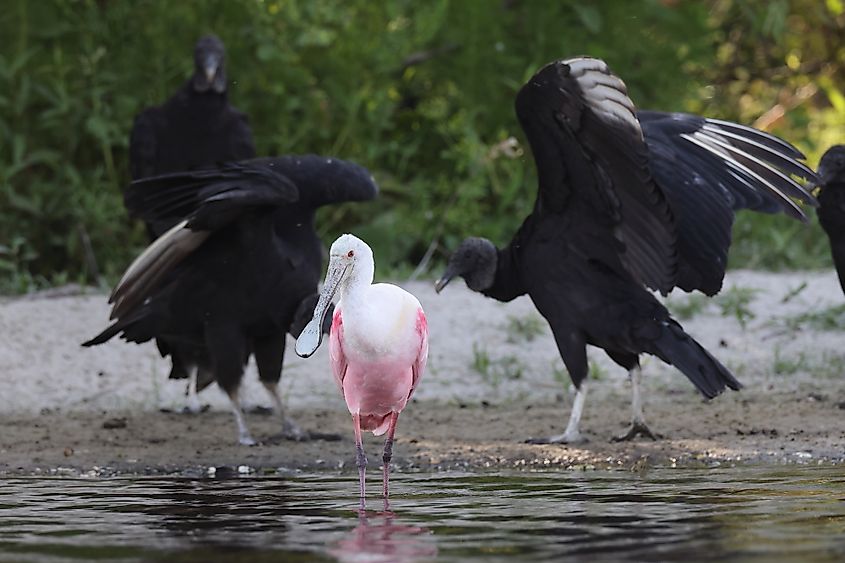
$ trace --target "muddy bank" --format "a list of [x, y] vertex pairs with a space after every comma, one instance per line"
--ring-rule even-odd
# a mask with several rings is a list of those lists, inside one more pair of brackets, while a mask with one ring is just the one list
[[[394, 460], [398, 469], [469, 469], [560, 466], [639, 468], [649, 465], [689, 465], [725, 463], [821, 463], [845, 460], [845, 315], [839, 307], [844, 301], [833, 271], [780, 274], [731, 272], [722, 295], [714, 300], [682, 294], [672, 295], [667, 302], [687, 330], [737, 374], [746, 387], [705, 404], [681, 374], [653, 359], [643, 363], [647, 421], [664, 439], [620, 444], [608, 440], [625, 429], [629, 412], [629, 391], [624, 371], [595, 350], [590, 352], [592, 385], [581, 427], [591, 441], [577, 446], [524, 444], [523, 439], [561, 432], [571, 405], [571, 390], [549, 331], [526, 297], [506, 305], [476, 296], [457, 284], [438, 297], [427, 283], [409, 284], [427, 310], [431, 332], [431, 365], [415, 401], [402, 416]], [[288, 442], [274, 438], [280, 427], [275, 416], [247, 415], [248, 422], [261, 446], [236, 446], [234, 428], [224, 395], [214, 387], [200, 395], [210, 411], [196, 416], [161, 413], [160, 408], [177, 409], [182, 403], [183, 383], [166, 381], [167, 366], [151, 344], [139, 346], [117, 341], [89, 350], [77, 345], [106, 324], [108, 316], [105, 295], [57, 295], [2, 300], [0, 309], [0, 380], [0, 472], [10, 474], [86, 473], [206, 472], [209, 466], [265, 471], [325, 468], [353, 470], [353, 445], [348, 415], [329, 374], [325, 348], [307, 362], [287, 353], [282, 385], [291, 412], [305, 428], [341, 435], [341, 441]], [[251, 365], [245, 377], [245, 404], [270, 405]], [[367, 439], [372, 467], [380, 464], [379, 439]]]
[[[824, 463], [845, 461], [844, 405], [818, 392], [804, 393], [771, 391], [763, 393], [752, 392], [707, 403], [688, 393], [672, 394], [649, 402], [648, 418], [661, 440], [614, 443], [609, 438], [624, 431], [627, 423], [627, 396], [618, 392], [603, 393], [586, 412], [583, 422], [589, 441], [576, 446], [524, 444], [524, 438], [560, 432], [569, 404], [514, 402], [502, 405], [445, 405], [428, 401], [414, 403], [403, 416], [394, 460], [397, 470], [564, 468], [581, 469], [600, 468], [643, 469], [649, 466], [716, 466], [728, 463]], [[280, 427], [274, 416], [248, 415], [249, 423], [261, 444], [253, 447], [235, 445], [229, 412], [215, 411], [196, 416], [153, 412], [83, 412], [3, 417], [1, 423], [0, 474], [24, 474], [207, 473], [208, 467], [221, 467], [220, 471], [266, 472], [321, 469], [354, 471], [354, 445], [348, 416], [336, 410], [295, 411], [297, 417], [307, 428], [340, 435], [338, 441], [291, 442], [276, 437]], [[380, 466], [380, 440], [368, 436], [366, 442], [372, 468]]]

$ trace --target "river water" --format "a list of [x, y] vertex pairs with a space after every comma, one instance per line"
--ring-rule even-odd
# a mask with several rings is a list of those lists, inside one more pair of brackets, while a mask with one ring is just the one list
[[614, 472], [557, 472], [393, 474], [391, 511], [385, 512], [377, 495], [380, 485], [377, 472], [372, 472], [368, 511], [359, 514], [356, 474], [299, 474], [288, 476], [227, 478], [143, 477], [101, 478], [10, 478], [0, 481], [0, 561], [158, 561], [189, 562], [218, 561], [384, 561], [551, 560], [677, 561], [682, 560], [845, 561], [845, 466], [783, 466], [700, 469], [653, 469], [644, 473]]

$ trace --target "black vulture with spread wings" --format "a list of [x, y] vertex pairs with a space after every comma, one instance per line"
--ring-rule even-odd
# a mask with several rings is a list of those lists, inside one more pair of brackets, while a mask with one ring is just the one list
[[350, 201], [366, 201], [377, 197], [377, 186], [368, 170], [351, 162], [311, 155], [256, 159], [228, 164], [220, 168], [169, 174], [133, 182], [124, 194], [130, 213], [151, 222], [183, 218], [151, 244], [128, 268], [110, 296], [113, 324], [83, 345], [98, 345], [119, 334], [127, 341], [139, 343], [155, 338], [164, 343], [166, 349], [178, 349], [188, 362], [198, 365], [201, 380], [215, 380], [229, 395], [238, 427], [239, 443], [255, 444], [245, 424], [238, 400], [238, 389], [248, 355], [254, 354], [261, 381], [275, 400], [287, 436], [298, 440], [308, 436], [283, 412], [278, 388], [287, 332], [297, 336], [312, 315], [321, 273], [322, 249], [315, 228], [315, 211], [321, 206]]
[[577, 391], [568, 425], [564, 433], [537, 442], [569, 443], [582, 440], [579, 427], [587, 386], [587, 344], [602, 348], [613, 361], [630, 371], [632, 386], [632, 425], [622, 440], [642, 434], [654, 438], [644, 421], [640, 399], [639, 354], [647, 353], [677, 367], [707, 399], [741, 386], [732, 373], [683, 330], [647, 287], [665, 294], [677, 287], [713, 295], [721, 289], [735, 210], [744, 208], [806, 219], [794, 199], [814, 204], [814, 200], [792, 176], [811, 180], [815, 175], [797, 160], [804, 157], [794, 147], [770, 135], [742, 125], [680, 113], [636, 112], [623, 83], [602, 61], [591, 57], [552, 62], [536, 73], [519, 91], [514, 107], [535, 158], [539, 186], [535, 206], [508, 246], [498, 249], [488, 239], [466, 238], [450, 258], [446, 271], [436, 284], [438, 292], [455, 276], [462, 276], [470, 289], [504, 302], [527, 293], [550, 326], [561, 355]]

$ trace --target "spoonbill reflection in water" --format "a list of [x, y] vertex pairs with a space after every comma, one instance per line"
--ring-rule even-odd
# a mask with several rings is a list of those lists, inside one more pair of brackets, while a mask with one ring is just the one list
[[420, 303], [413, 295], [394, 285], [385, 283], [373, 284], [375, 266], [372, 251], [368, 245], [353, 235], [344, 234], [332, 244], [325, 282], [312, 318], [296, 341], [296, 353], [302, 357], [310, 357], [319, 346], [322, 338], [321, 326], [328, 307], [337, 291], [340, 298], [333, 317], [330, 334], [330, 363], [335, 380], [340, 388], [353, 419], [357, 452], [357, 464], [359, 471], [361, 508], [365, 508], [365, 474], [367, 461], [362, 442], [362, 430], [368, 430], [377, 436], [386, 435], [383, 454], [383, 493], [386, 507], [388, 502], [389, 471], [394, 435], [398, 418], [414, 391], [425, 369], [428, 353], [428, 335], [426, 318]]

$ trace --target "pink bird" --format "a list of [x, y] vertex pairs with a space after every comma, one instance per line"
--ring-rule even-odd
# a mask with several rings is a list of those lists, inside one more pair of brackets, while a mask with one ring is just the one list
[[326, 279], [311, 321], [301, 333], [296, 343], [296, 354], [307, 358], [319, 347], [322, 337], [322, 323], [333, 296], [339, 291], [340, 299], [334, 313], [330, 336], [330, 363], [335, 380], [340, 388], [353, 419], [359, 472], [361, 509], [365, 508], [365, 474], [367, 461], [362, 442], [362, 430], [370, 431], [377, 436], [387, 433], [383, 455], [383, 493], [386, 507], [388, 501], [389, 469], [397, 420], [413, 393], [425, 369], [428, 353], [428, 334], [426, 317], [420, 303], [413, 295], [394, 285], [385, 283], [373, 284], [375, 266], [372, 251], [368, 245], [353, 235], [344, 234], [332, 244]]

